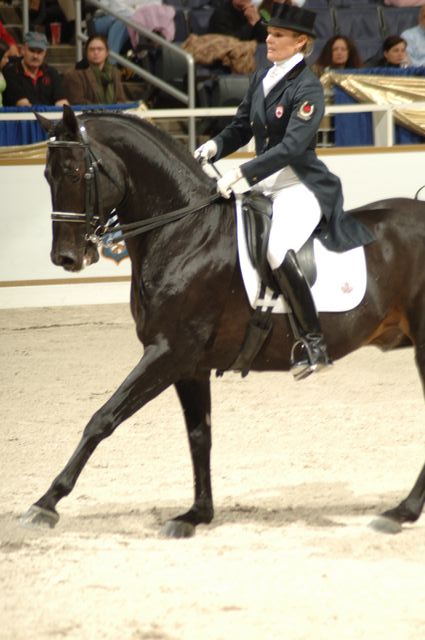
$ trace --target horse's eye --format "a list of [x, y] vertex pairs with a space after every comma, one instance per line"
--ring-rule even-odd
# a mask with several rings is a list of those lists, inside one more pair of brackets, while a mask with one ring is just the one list
[[78, 182], [81, 177], [80, 167], [74, 167], [68, 166], [70, 167], [65, 167], [63, 171], [64, 175], [65, 175], [70, 178], [73, 182]]

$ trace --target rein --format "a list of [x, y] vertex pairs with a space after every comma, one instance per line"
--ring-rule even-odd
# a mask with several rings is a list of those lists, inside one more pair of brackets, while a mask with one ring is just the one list
[[[53, 222], [86, 223], [86, 234], [85, 239], [95, 244], [101, 243], [106, 236], [118, 237], [119, 241], [142, 234], [179, 220], [188, 215], [199, 211], [216, 201], [222, 198], [219, 192], [212, 194], [196, 205], [188, 206], [139, 221], [122, 225], [116, 225], [115, 207], [110, 213], [109, 218], [105, 225], [100, 225], [101, 201], [99, 183], [99, 166], [117, 188], [121, 188], [106, 170], [102, 162], [91, 149], [85, 125], [80, 125], [79, 129], [81, 141], [65, 141], [50, 139], [46, 145], [50, 148], [79, 148], [84, 150], [86, 169], [84, 176], [86, 185], [85, 196], [85, 211], [81, 213], [56, 211], [52, 213], [51, 218]], [[125, 193], [120, 203], [120, 206], [125, 199]], [[113, 244], [113, 240], [107, 244]]]
[[102, 235], [111, 231], [114, 233], [120, 233], [119, 240], [121, 240], [147, 232], [178, 220], [188, 215], [199, 211], [221, 198], [220, 193], [214, 193], [197, 205], [189, 206], [139, 221], [122, 225], [118, 225], [109, 230], [106, 228]]

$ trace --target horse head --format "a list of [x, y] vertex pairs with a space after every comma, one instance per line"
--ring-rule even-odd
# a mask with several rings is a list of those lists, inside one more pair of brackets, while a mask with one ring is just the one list
[[95, 230], [104, 226], [113, 210], [124, 200], [126, 192], [125, 171], [123, 165], [105, 145], [101, 145], [90, 137], [83, 122], [79, 120], [69, 106], [64, 106], [62, 120], [56, 124], [36, 113], [37, 120], [49, 136], [45, 175], [51, 189], [53, 232], [51, 259], [54, 264], [70, 271], [78, 271], [99, 260]]

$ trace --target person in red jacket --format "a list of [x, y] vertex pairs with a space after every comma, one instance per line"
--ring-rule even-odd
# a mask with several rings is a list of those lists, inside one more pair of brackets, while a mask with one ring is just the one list
[[8, 57], [19, 56], [19, 50], [16, 41], [13, 37], [7, 30], [0, 20], [0, 40], [3, 40], [9, 47], [7, 54]]

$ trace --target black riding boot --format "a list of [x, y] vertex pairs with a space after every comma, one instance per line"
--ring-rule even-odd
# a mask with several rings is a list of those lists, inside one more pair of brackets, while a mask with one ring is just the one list
[[294, 315], [299, 333], [291, 352], [291, 370], [297, 380], [303, 379], [312, 373], [332, 364], [331, 360], [328, 355], [317, 312], [310, 288], [303, 273], [300, 268], [294, 251], [289, 249], [281, 266], [272, 273], [283, 295], [289, 304]]

